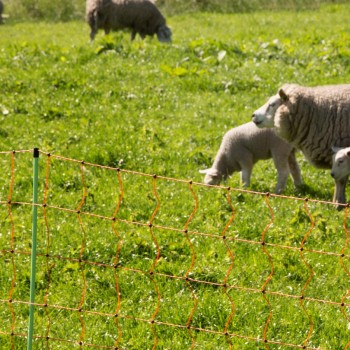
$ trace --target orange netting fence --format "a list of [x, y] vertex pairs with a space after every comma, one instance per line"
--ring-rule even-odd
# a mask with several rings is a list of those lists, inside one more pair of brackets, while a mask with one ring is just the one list
[[[311, 349], [346, 349], [350, 347], [349, 322], [349, 263], [348, 206], [339, 214], [330, 202], [282, 196], [204, 184], [99, 165], [40, 152], [38, 203], [33, 204], [31, 191], [32, 171], [32, 150], [0, 152], [0, 162], [3, 172], [0, 184], [0, 348], [23, 349], [28, 337], [28, 308], [34, 306], [33, 348], [41, 349], [99, 348], [104, 349], [284, 349], [290, 348]], [[38, 209], [38, 224], [35, 301], [30, 302], [30, 257], [32, 253], [31, 226], [33, 205]]]

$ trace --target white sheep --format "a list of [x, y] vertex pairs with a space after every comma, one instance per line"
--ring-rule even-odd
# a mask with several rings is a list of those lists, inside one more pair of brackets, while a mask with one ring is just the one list
[[331, 175], [334, 179], [334, 180], [340, 184], [335, 188], [339, 192], [337, 195], [344, 204], [346, 202], [345, 193], [345, 188], [350, 172], [350, 147], [342, 148], [332, 147], [332, 151], [334, 152], [332, 161]]
[[131, 37], [133, 41], [137, 33], [144, 39], [146, 35], [152, 36], [156, 34], [160, 42], [170, 42], [172, 33], [170, 28], [166, 25], [166, 21], [152, 0], [86, 0], [86, 15], [87, 21], [91, 29], [90, 36], [92, 42], [99, 29], [103, 29], [106, 35], [112, 30], [131, 29]]
[[[307, 160], [316, 167], [328, 169], [332, 168], [332, 146], [343, 147], [350, 146], [350, 84], [346, 85], [329, 85], [313, 87], [306, 87], [294, 84], [285, 84], [279, 90], [277, 94], [269, 99], [268, 102], [253, 113], [253, 120], [257, 126], [262, 127], [274, 128], [278, 136], [290, 143], [296, 148], [301, 150]], [[345, 194], [345, 185], [342, 180], [336, 180], [333, 201], [337, 203], [346, 203]], [[343, 206], [337, 205], [338, 210]]]
[[217, 154], [211, 168], [199, 171], [205, 174], [204, 183], [212, 185], [216, 185], [226, 178], [234, 172], [241, 171], [241, 181], [244, 187], [249, 187], [252, 170], [255, 163], [259, 160], [268, 159], [272, 158], [278, 173], [278, 181], [275, 189], [275, 193], [282, 193], [285, 188], [289, 173], [291, 173], [296, 187], [300, 187], [302, 184], [300, 169], [295, 157], [295, 153], [293, 147], [278, 137], [276, 135], [272, 129], [259, 129], [252, 121], [232, 129], [227, 132], [224, 136]]

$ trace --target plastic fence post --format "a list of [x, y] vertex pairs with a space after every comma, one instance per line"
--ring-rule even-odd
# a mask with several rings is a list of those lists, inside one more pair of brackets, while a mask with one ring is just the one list
[[32, 344], [34, 325], [34, 312], [35, 290], [36, 262], [36, 256], [37, 234], [37, 208], [36, 204], [38, 203], [38, 171], [39, 149], [34, 147], [33, 154], [33, 196], [32, 219], [32, 241], [31, 264], [30, 287], [29, 321], [28, 334], [27, 350], [32, 350]]

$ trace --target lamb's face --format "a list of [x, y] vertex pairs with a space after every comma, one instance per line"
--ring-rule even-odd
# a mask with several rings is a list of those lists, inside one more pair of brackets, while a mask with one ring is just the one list
[[172, 33], [171, 29], [167, 26], [165, 25], [161, 25], [163, 26], [160, 26], [157, 32], [157, 37], [160, 42], [171, 42], [172, 40]]
[[332, 150], [335, 152], [333, 155], [333, 160], [331, 172], [331, 176], [336, 180], [339, 180], [349, 175], [350, 173], [350, 147], [346, 147], [348, 148], [337, 148]]
[[268, 101], [268, 102], [258, 109], [253, 113], [252, 118], [253, 121], [258, 127], [263, 128], [265, 127], [270, 128], [274, 127], [274, 125], [275, 115], [277, 110], [284, 102], [280, 96], [279, 94], [272, 96]]
[[211, 168], [207, 169], [198, 171], [203, 174], [205, 174], [204, 181], [205, 184], [210, 185], [219, 185], [222, 179], [222, 175], [218, 170]]

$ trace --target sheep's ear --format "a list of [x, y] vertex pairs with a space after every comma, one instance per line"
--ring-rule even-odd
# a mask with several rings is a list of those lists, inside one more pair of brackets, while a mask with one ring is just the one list
[[344, 148], [332, 146], [331, 148], [333, 153], [335, 154], [336, 153], [343, 149]]
[[289, 100], [289, 97], [288, 96], [282, 88], [280, 89], [279, 89], [278, 93], [280, 97], [282, 100], [283, 101], [285, 102]]
[[199, 170], [199, 173], [203, 174], [207, 174], [209, 169], [205, 169], [203, 170]]
[[349, 151], [348, 150], [346, 154], [349, 158], [350, 156], [350, 150]]

